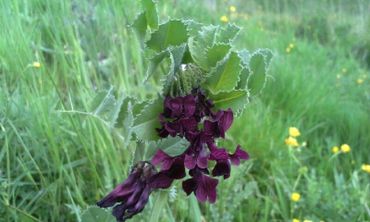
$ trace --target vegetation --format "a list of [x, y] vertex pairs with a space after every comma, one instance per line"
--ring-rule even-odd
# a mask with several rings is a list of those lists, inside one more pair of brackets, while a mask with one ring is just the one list
[[[261, 48], [271, 48], [273, 57], [264, 89], [250, 98], [245, 110], [234, 122], [226, 137], [225, 147], [235, 147], [239, 143], [249, 152], [251, 159], [232, 170], [232, 177], [219, 184], [217, 203], [197, 205], [194, 198], [188, 198], [181, 189], [181, 183], [177, 183], [170, 190], [157, 192], [142, 213], [131, 221], [145, 221], [158, 216], [161, 221], [221, 221], [304, 221], [370, 221], [370, 171], [366, 164], [370, 164], [369, 150], [370, 144], [370, 82], [369, 55], [370, 5], [368, 1], [320, 0], [308, 1], [299, 0], [267, 1], [211, 1], [184, 0], [180, 1], [159, 1], [157, 8], [162, 22], [170, 18], [186, 18], [224, 26], [233, 22], [242, 28], [235, 40], [236, 48], [246, 48], [251, 51]], [[142, 7], [138, 1], [69, 1], [16, 0], [0, 2], [0, 78], [0, 221], [83, 221], [99, 216], [100, 211], [83, 213], [125, 178], [134, 162], [150, 152], [149, 146], [138, 150], [136, 143], [128, 142], [125, 127], [114, 127], [115, 123], [111, 117], [118, 111], [107, 107], [115, 107], [123, 96], [135, 97], [143, 100], [154, 97], [161, 89], [157, 79], [144, 80], [149, 62], [142, 48], [142, 39], [130, 26]], [[168, 200], [163, 209], [154, 209], [156, 196], [166, 196]], [[300, 133], [289, 139], [289, 127], [296, 127]], [[115, 219], [107, 217], [98, 221], [110, 221]]]

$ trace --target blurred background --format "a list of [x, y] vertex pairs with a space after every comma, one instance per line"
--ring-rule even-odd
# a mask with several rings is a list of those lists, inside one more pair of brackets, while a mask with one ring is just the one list
[[[220, 183], [217, 202], [213, 205], [207, 204], [200, 205], [202, 221], [345, 221], [370, 221], [370, 80], [370, 1], [365, 0], [176, 0], [157, 0], [161, 22], [171, 18], [193, 19], [208, 24], [234, 23], [242, 28], [236, 40], [236, 46], [250, 50], [269, 47], [274, 54], [266, 86], [260, 95], [252, 98], [245, 111], [234, 123], [228, 135], [227, 146], [234, 147], [239, 143], [250, 153], [251, 159], [233, 170], [231, 178]], [[143, 56], [139, 40], [129, 26], [140, 10], [140, 2], [125, 0], [75, 0], [57, 1], [35, 0], [0, 1], [0, 142], [0, 221], [81, 221], [83, 211], [102, 197], [126, 177], [135, 155], [135, 147], [123, 141], [119, 131], [112, 127], [104, 118], [106, 111], [97, 107], [96, 98], [103, 98], [115, 104], [114, 96], [127, 95], [143, 99], [152, 97], [159, 88], [153, 82], [143, 83], [147, 62]], [[161, 214], [161, 221], [197, 221], [179, 182], [167, 192], [170, 200]], [[141, 215], [131, 221], [149, 221], [153, 204], [152, 199]], [[289, 127], [296, 127], [302, 135], [289, 138]]]

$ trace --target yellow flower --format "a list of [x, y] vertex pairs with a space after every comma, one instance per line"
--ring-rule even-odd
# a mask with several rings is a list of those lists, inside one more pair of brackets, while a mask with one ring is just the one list
[[339, 151], [339, 147], [337, 146], [333, 146], [332, 149], [331, 149], [334, 154], [338, 153]]
[[295, 218], [291, 221], [294, 222], [300, 222], [300, 220]]
[[292, 43], [290, 43], [289, 46], [289, 48], [294, 48], [294, 44]]
[[364, 79], [360, 78], [357, 79], [357, 84], [362, 84], [364, 81]]
[[292, 137], [296, 137], [300, 136], [300, 132], [298, 128], [294, 127], [289, 127], [289, 135]]
[[290, 53], [291, 52], [291, 48], [287, 47], [286, 49], [286, 53]]
[[236, 12], [236, 7], [234, 6], [230, 6], [229, 9], [231, 12]]
[[299, 146], [298, 142], [297, 142], [296, 138], [292, 137], [287, 137], [289, 138], [285, 139], [285, 143], [286, 145], [295, 147]]
[[351, 149], [349, 145], [348, 144], [344, 144], [342, 145], [341, 146], [341, 150], [343, 153], [347, 153], [351, 151]]
[[299, 193], [295, 192], [294, 191], [291, 195], [291, 200], [294, 202], [298, 202], [300, 200], [301, 196]]
[[32, 65], [34, 68], [40, 68], [41, 67], [41, 63], [39, 62], [33, 62]]
[[363, 164], [361, 168], [362, 170], [368, 173], [370, 173], [370, 164]]
[[303, 220], [303, 222], [312, 222], [312, 220], [308, 220], [307, 219]]
[[222, 15], [224, 16], [221, 16], [220, 21], [227, 23], [229, 20], [227, 16], [226, 15]]

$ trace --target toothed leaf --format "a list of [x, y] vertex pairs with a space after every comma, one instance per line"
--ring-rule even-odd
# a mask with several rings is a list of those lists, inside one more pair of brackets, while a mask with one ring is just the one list
[[166, 49], [167, 47], [172, 46], [176, 46], [181, 45], [181, 44], [186, 42], [188, 38], [186, 25], [181, 21], [177, 20], [172, 20], [160, 25], [158, 29], [152, 33], [150, 40], [146, 43], [148, 47], [158, 52], [160, 52]]
[[163, 99], [159, 98], [158, 98], [151, 103], [144, 107], [141, 113], [135, 118], [132, 130], [136, 135], [139, 140], [146, 141], [150, 141], [159, 139], [158, 132], [157, 134], [156, 128], [160, 128], [159, 118], [158, 120], [159, 112], [160, 114], [163, 110]]
[[228, 55], [228, 57], [218, 63], [216, 67], [210, 72], [210, 76], [207, 79], [205, 86], [206, 87], [214, 94], [215, 94], [221, 91], [227, 91], [231, 90], [235, 88], [239, 79], [239, 75], [241, 71], [241, 61], [239, 56], [234, 52], [233, 52]]

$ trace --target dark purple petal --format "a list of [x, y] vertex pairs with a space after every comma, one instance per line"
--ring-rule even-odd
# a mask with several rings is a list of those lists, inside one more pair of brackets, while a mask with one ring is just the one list
[[195, 180], [196, 179], [191, 178], [189, 179], [188, 179], [182, 182], [182, 187], [186, 194], [189, 195], [196, 190], [197, 186], [197, 184]]
[[196, 166], [197, 160], [195, 156], [193, 155], [191, 155], [185, 154], [184, 164], [187, 169], [192, 169]]
[[167, 170], [171, 167], [173, 162], [173, 158], [160, 149], [158, 149], [156, 153], [153, 157], [151, 161], [151, 162], [153, 165], [157, 165], [161, 164], [161, 170]]
[[234, 154], [229, 155], [230, 159], [232, 164], [237, 165], [241, 164], [240, 163], [240, 159], [245, 160], [249, 159], [249, 155], [246, 151], [242, 150], [240, 145], [238, 145], [234, 153]]
[[179, 120], [179, 124], [181, 124], [182, 128], [182, 129], [184, 132], [182, 133], [192, 132], [196, 131], [198, 126], [198, 122], [193, 118], [183, 118]]
[[177, 121], [173, 122], [168, 122], [164, 124], [164, 127], [172, 137], [175, 137], [177, 134], [182, 132], [182, 128], [181, 123], [177, 122]]
[[220, 160], [219, 162], [218, 160], [213, 170], [212, 171], [212, 175], [215, 176], [224, 176], [225, 179], [227, 179], [230, 175], [231, 168], [230, 163], [228, 160]]
[[225, 136], [225, 132], [231, 127], [233, 120], [233, 113], [231, 109], [229, 109], [225, 111], [221, 111], [217, 112], [217, 113], [214, 119], [216, 120], [218, 125], [218, 129], [219, 137], [220, 135], [223, 139]]
[[204, 134], [212, 136], [218, 137], [219, 133], [218, 126], [217, 122], [212, 122], [208, 120], [205, 120], [204, 123]]
[[183, 155], [175, 158], [173, 163], [170, 169], [166, 171], [163, 171], [163, 173], [164, 173], [170, 177], [170, 178], [175, 179], [180, 179], [186, 176], [184, 162], [184, 157]]
[[118, 202], [126, 199], [133, 193], [135, 189], [135, 185], [140, 176], [138, 173], [133, 173], [121, 184], [117, 186], [114, 190], [96, 204], [100, 207], [110, 207], [114, 205], [114, 204]]
[[199, 176], [197, 180], [197, 188], [195, 192], [197, 197], [198, 201], [202, 202], [206, 202], [207, 198], [210, 203], [214, 203], [216, 199], [216, 187], [218, 183], [218, 180], [207, 176], [202, 174], [202, 175]]
[[157, 189], [162, 188], [160, 189], [165, 189], [171, 186], [173, 179], [169, 177], [166, 173], [160, 172], [160, 173], [153, 175], [151, 179], [150, 178], [149, 187], [152, 189]]
[[189, 117], [193, 116], [196, 108], [196, 104], [195, 97], [192, 95], [188, 95], [183, 98], [184, 115], [185, 117]]
[[203, 169], [208, 167], [208, 160], [209, 156], [206, 150], [206, 149], [203, 148], [200, 152], [198, 157], [197, 158], [197, 165], [198, 167]]
[[165, 110], [164, 114], [168, 117], [172, 117], [172, 118], [176, 117], [180, 117], [183, 111], [183, 102], [181, 97], [172, 98], [168, 97], [164, 100]]
[[213, 148], [211, 151], [210, 159], [213, 160], [226, 160], [230, 157], [229, 156], [228, 152], [224, 149]]

